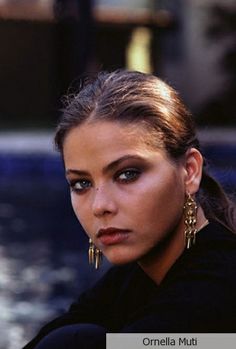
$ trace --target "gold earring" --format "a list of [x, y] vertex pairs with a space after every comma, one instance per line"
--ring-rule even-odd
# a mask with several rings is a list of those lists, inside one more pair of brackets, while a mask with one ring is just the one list
[[187, 250], [188, 249], [194, 244], [195, 244], [196, 239], [196, 235], [197, 229], [196, 230], [197, 216], [197, 205], [191, 194], [188, 193], [185, 204], [184, 205], [184, 222], [186, 227], [184, 233], [186, 245]]
[[102, 254], [101, 250], [100, 250], [96, 247], [92, 241], [92, 239], [89, 239], [89, 247], [88, 254], [89, 264], [90, 264], [94, 265], [96, 270], [99, 269], [100, 266], [102, 262]]

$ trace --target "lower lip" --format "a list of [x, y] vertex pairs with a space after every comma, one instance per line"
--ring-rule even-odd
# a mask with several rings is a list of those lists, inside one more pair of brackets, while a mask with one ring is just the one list
[[104, 245], [112, 245], [116, 244], [121, 243], [127, 239], [129, 235], [129, 233], [128, 231], [125, 231], [121, 232], [113, 232], [115, 233], [101, 235], [99, 238], [100, 242]]

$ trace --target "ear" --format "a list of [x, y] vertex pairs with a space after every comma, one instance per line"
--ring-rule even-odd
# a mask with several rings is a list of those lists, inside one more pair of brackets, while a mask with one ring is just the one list
[[199, 189], [202, 176], [203, 157], [202, 156], [200, 152], [196, 149], [192, 148], [187, 151], [186, 155], [185, 164], [186, 175], [185, 180], [185, 185], [186, 193], [195, 194]]

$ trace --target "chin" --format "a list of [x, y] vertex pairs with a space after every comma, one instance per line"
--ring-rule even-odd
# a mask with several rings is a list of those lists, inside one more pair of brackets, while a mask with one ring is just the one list
[[132, 262], [134, 261], [126, 260], [114, 260], [116, 261], [112, 260], [109, 260], [110, 263], [116, 266], [120, 266], [128, 264]]
[[112, 252], [114, 253], [104, 253], [104, 255], [107, 259], [108, 261], [114, 265], [118, 265], [116, 266], [128, 264], [134, 262], [136, 262], [139, 258], [136, 256], [134, 256], [129, 253], [118, 253]]

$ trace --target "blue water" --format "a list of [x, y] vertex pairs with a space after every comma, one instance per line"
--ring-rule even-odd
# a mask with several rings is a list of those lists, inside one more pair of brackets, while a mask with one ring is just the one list
[[96, 271], [88, 265], [87, 258], [88, 241], [72, 210], [69, 198], [69, 191], [63, 173], [61, 161], [58, 157], [50, 155], [26, 155], [0, 154], [0, 292], [0, 349], [19, 348], [34, 335], [38, 328], [46, 321], [53, 318], [67, 309], [70, 303], [86, 288], [96, 281], [109, 266], [106, 262], [101, 271]]
[[[0, 154], [0, 288], [0, 349], [19, 348], [34, 335], [38, 328], [44, 323], [64, 311], [78, 294], [91, 285], [105, 272], [109, 266], [106, 262], [101, 270], [97, 272], [90, 267], [87, 262], [87, 253], [88, 243], [87, 238], [75, 217], [70, 204], [68, 187], [64, 177], [62, 163], [58, 156], [50, 154], [34, 154], [30, 155], [18, 154]], [[209, 159], [213, 174], [218, 178], [226, 189], [231, 192], [236, 192], [236, 146], [214, 146], [205, 147], [204, 152]]]

